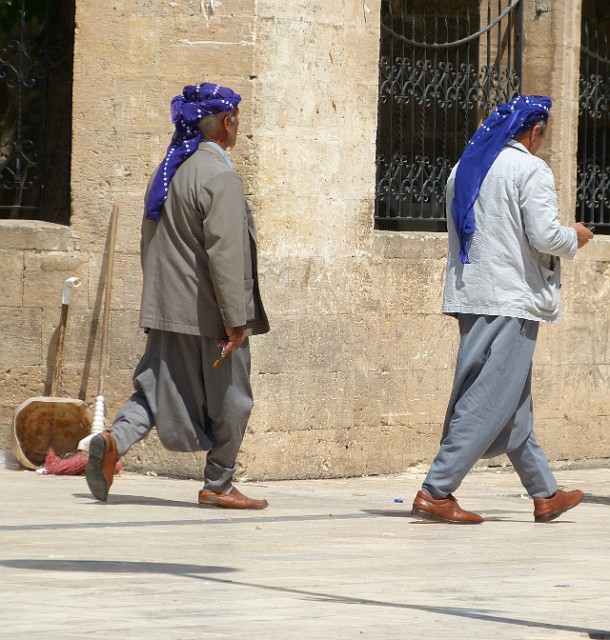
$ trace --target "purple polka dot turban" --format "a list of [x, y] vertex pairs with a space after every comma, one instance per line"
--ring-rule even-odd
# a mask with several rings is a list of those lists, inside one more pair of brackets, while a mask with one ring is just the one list
[[229, 88], [210, 83], [203, 83], [195, 86], [191, 85], [185, 86], [181, 94], [173, 98], [171, 102], [171, 119], [176, 128], [171, 143], [152, 183], [147, 204], [146, 218], [158, 221], [169, 191], [169, 185], [174, 175], [182, 163], [195, 152], [202, 138], [197, 123], [205, 116], [236, 109], [241, 100], [240, 96]]

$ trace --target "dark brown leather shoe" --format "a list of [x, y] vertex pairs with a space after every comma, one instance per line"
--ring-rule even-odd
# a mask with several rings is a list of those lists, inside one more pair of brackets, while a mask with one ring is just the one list
[[116, 441], [110, 431], [105, 431], [94, 436], [91, 440], [89, 446], [89, 456], [85, 474], [88, 486], [93, 496], [98, 500], [106, 502], [107, 501], [109, 489], [112, 484], [115, 470], [118, 460]]
[[267, 500], [260, 500], [249, 498], [241, 493], [233, 486], [230, 491], [225, 493], [218, 493], [205, 489], [199, 490], [198, 501], [201, 505], [213, 506], [230, 509], [265, 509], [268, 505]]
[[478, 524], [483, 522], [483, 518], [478, 514], [464, 510], [460, 507], [456, 500], [451, 494], [443, 499], [436, 499], [431, 496], [424, 490], [420, 490], [417, 494], [413, 504], [412, 515], [420, 517], [425, 519], [450, 523], [455, 524]]
[[575, 490], [566, 492], [562, 490], [558, 489], [554, 495], [548, 498], [534, 499], [534, 512], [535, 522], [548, 522], [553, 520], [568, 510], [578, 505], [582, 500], [584, 496], [583, 492], [579, 490]]

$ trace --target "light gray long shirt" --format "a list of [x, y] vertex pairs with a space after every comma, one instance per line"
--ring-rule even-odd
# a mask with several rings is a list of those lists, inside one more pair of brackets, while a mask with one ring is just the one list
[[484, 180], [474, 206], [476, 228], [469, 252], [470, 264], [462, 264], [459, 255], [459, 241], [452, 222], [451, 204], [453, 200], [456, 165], [450, 175], [447, 186], [447, 214], [449, 238], [449, 251], [445, 282], [443, 312], [450, 315], [461, 313], [517, 317], [537, 321], [558, 322], [561, 314], [560, 295], [560, 257], [573, 258], [577, 249], [577, 235], [574, 228], [560, 226], [553, 174], [545, 161], [531, 154], [521, 143], [511, 140], [501, 151]]

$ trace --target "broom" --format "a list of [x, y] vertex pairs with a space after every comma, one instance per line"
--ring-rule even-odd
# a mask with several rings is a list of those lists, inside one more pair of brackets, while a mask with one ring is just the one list
[[[57, 335], [57, 343], [54, 360], [50, 390], [50, 398], [41, 399], [42, 402], [46, 401], [57, 400], [61, 378], [61, 367], [68, 312], [72, 294], [72, 290], [80, 285], [80, 280], [76, 277], [71, 277], [66, 280], [62, 292], [62, 300], [61, 315]], [[51, 444], [45, 458], [43, 466], [37, 469], [37, 473], [55, 473], [59, 468], [57, 463], [61, 458], [56, 455]], [[52, 420], [52, 428], [65, 428], [66, 424], [60, 420], [63, 411], [59, 411], [54, 417], [58, 421]], [[51, 438], [51, 442], [58, 442], [57, 438]], [[41, 417], [48, 415], [44, 413], [39, 415], [39, 422]], [[60, 440], [60, 446], [67, 444]]]
[[62, 475], [84, 475], [88, 460], [88, 456], [81, 451], [66, 454], [62, 456], [57, 456], [51, 447], [46, 456], [43, 467], [36, 471], [43, 474]]
[[[50, 448], [46, 456], [43, 467], [36, 471], [42, 474], [63, 475], [84, 475], [88, 461], [88, 456], [86, 452], [81, 450], [59, 456], [55, 454], [53, 448]], [[123, 466], [121, 462], [117, 461], [114, 474], [119, 475], [123, 470]]]
[[[57, 456], [52, 450], [48, 452], [44, 467], [47, 473], [59, 475], [83, 475], [88, 461], [88, 452], [91, 439], [104, 430], [104, 403], [103, 388], [108, 350], [107, 342], [111, 299], [114, 259], [118, 213], [118, 205], [114, 204], [112, 211], [108, 245], [108, 252], [101, 337], [100, 350], [100, 361], [98, 375], [96, 403], [91, 434], [82, 439], [78, 444], [77, 451], [63, 456]], [[115, 474], [121, 473], [123, 467], [119, 460], [115, 469]]]
[[107, 342], [111, 299], [116, 232], [118, 217], [118, 205], [114, 204], [112, 212], [110, 226], [110, 231], [104, 300], [104, 307], [102, 325], [102, 330], [100, 348], [100, 361], [98, 375], [98, 379], [96, 401], [92, 429], [92, 433], [79, 442], [78, 449], [83, 451], [88, 452], [91, 439], [104, 430], [105, 404], [105, 400], [103, 394], [103, 389], [108, 350]]

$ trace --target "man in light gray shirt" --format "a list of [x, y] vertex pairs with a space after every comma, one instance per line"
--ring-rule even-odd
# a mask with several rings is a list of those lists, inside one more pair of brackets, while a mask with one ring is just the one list
[[447, 182], [449, 252], [445, 284], [443, 312], [457, 318], [461, 335], [455, 378], [444, 425], [441, 447], [413, 504], [413, 516], [453, 523], [476, 524], [484, 521], [480, 515], [461, 509], [452, 494], [479, 459], [507, 454], [528, 494], [534, 499], [535, 522], [551, 521], [581, 501], [584, 494], [578, 490], [566, 492], [559, 489], [546, 457], [534, 435], [531, 389], [532, 361], [540, 322], [557, 322], [560, 318], [560, 257], [572, 259], [578, 248], [584, 246], [594, 235], [580, 222], [568, 227], [560, 226], [553, 175], [546, 163], [536, 155], [544, 139], [552, 100], [541, 96], [520, 96], [498, 107], [477, 130]]

